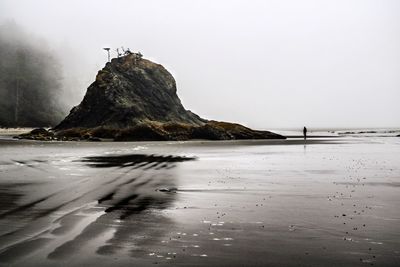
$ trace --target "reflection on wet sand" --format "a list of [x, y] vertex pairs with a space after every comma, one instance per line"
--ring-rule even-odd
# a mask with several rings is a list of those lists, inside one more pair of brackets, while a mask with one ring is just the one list
[[114, 167], [126, 168], [127, 167], [147, 167], [145, 169], [158, 168], [158, 166], [169, 167], [169, 164], [179, 162], [194, 160], [194, 158], [187, 157], [169, 156], [163, 156], [140, 154], [132, 154], [130, 155], [124, 155], [102, 156], [94, 156], [86, 157], [80, 160], [82, 162], [86, 162], [88, 166], [93, 167], [103, 168]]
[[[338, 142], [330, 140], [308, 141], [305, 154], [302, 140], [271, 141], [203, 142], [100, 143], [26, 142], [21, 141], [0, 145], [6, 151], [0, 155], [0, 266], [155, 266], [218, 266], [352, 266], [399, 266], [400, 222], [399, 199], [400, 147], [397, 139], [342, 139]], [[167, 155], [195, 155], [197, 159], [173, 156]]]
[[[118, 252], [123, 248], [128, 248], [133, 257], [136, 253], [146, 253], [146, 247], [162, 237], [164, 232], [173, 221], [165, 217], [161, 211], [169, 207], [176, 198], [176, 194], [164, 191], [165, 188], [176, 188], [176, 178], [172, 171], [177, 163], [195, 159], [186, 157], [149, 155], [141, 154], [92, 156], [73, 161], [76, 166], [97, 169], [95, 175], [71, 185], [52, 185], [53, 192], [46, 190], [38, 197], [34, 199], [30, 196], [23, 196], [24, 188], [29, 188], [40, 191], [41, 184], [24, 184], [6, 185], [1, 187], [0, 222], [6, 224], [12, 221], [20, 221], [13, 229], [0, 232], [0, 258], [3, 263], [11, 263], [39, 250], [48, 251], [47, 259], [65, 259], [71, 257], [86, 244], [90, 244], [95, 240], [107, 237], [95, 250], [97, 254], [108, 255]], [[50, 163], [40, 160], [17, 162], [29, 168], [34, 168], [40, 171]], [[162, 223], [163, 228], [150, 226], [153, 222]], [[31, 200], [21, 201], [26, 197]]]

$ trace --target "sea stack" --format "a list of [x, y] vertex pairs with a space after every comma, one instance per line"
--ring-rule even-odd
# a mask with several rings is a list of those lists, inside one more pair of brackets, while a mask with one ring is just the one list
[[94, 138], [111, 138], [115, 140], [178, 140], [201, 139], [221, 140], [238, 139], [263, 139], [284, 138], [283, 136], [266, 131], [255, 131], [238, 124], [206, 120], [184, 108], [178, 96], [175, 79], [163, 66], [146, 59], [142, 58], [140, 54], [130, 53], [128, 55], [113, 59], [105, 65], [103, 69], [99, 71], [94, 82], [89, 86], [82, 102], [71, 110], [69, 115], [53, 129], [56, 135], [62, 138], [72, 137], [81, 139]]

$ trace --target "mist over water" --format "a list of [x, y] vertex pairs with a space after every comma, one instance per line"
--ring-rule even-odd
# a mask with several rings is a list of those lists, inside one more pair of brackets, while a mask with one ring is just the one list
[[123, 46], [135, 52], [140, 51], [147, 58], [163, 65], [172, 73], [177, 82], [178, 94], [186, 108], [205, 118], [236, 122], [255, 128], [267, 129], [282, 128], [323, 128], [398, 127], [399, 100], [400, 40], [399, 2], [390, 0], [374, 1], [370, 0], [332, 1], [305, 0], [301, 1], [286, 0], [282, 1], [185, 1], [179, 0], [159, 1], [155, 0], [145, 1], [15, 1], [3, 0], [0, 4], [0, 22], [5, 19], [13, 19], [28, 32], [44, 38], [61, 60], [64, 78], [61, 84], [67, 89], [64, 98], [68, 110], [79, 103], [88, 87], [108, 59], [103, 47], [111, 47], [114, 58], [116, 48]]

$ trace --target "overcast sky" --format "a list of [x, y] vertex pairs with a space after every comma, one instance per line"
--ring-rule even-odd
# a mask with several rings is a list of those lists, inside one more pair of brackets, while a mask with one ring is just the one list
[[93, 81], [98, 70], [103, 67], [107, 59], [102, 47], [128, 47], [133, 51], [140, 51], [144, 56], [165, 66], [175, 77], [178, 87], [178, 94], [185, 107], [206, 118], [238, 122], [253, 127], [265, 129], [301, 127], [306, 124], [309, 128], [364, 127], [400, 127], [400, 1], [375, 0], [288, 1], [282, 0], [271, 1], [229, 0], [191, 1], [185, 0], [97, 1], [38, 1], [0, 0], [0, 21], [13, 20], [27, 31], [48, 41], [51, 48], [60, 55], [65, 66], [66, 81], [76, 93], [70, 101], [75, 105], [79, 103], [89, 84]]

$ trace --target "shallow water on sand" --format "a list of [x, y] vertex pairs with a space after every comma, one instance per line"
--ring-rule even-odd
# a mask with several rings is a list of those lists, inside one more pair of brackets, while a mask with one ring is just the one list
[[204, 142], [200, 141], [186, 142], [78, 143], [72, 142], [45, 142], [0, 140], [0, 266], [111, 266], [151, 266], [155, 264], [171, 266], [400, 266], [400, 138], [340, 138], [309, 140], [306, 147], [302, 140]]

